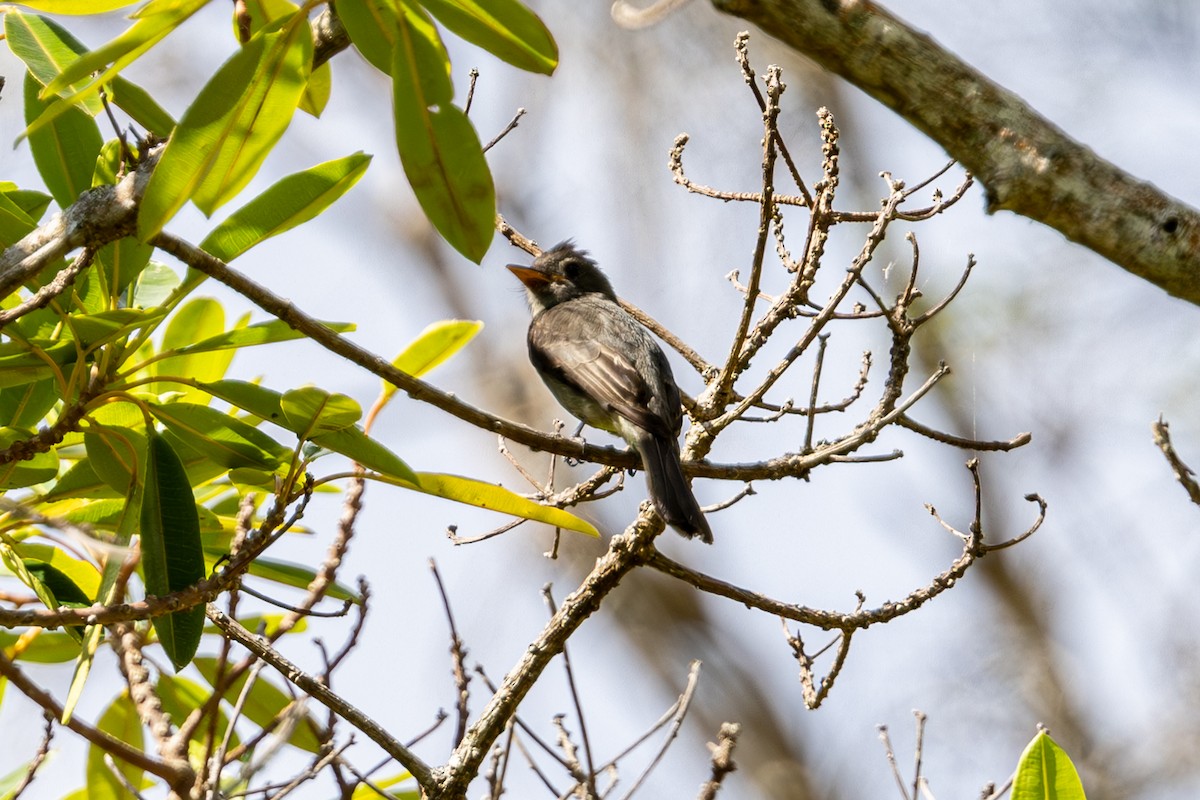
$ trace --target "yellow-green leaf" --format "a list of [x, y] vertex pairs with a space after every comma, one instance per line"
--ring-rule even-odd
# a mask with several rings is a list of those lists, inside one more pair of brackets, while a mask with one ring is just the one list
[[[271, 724], [280, 713], [294, 702], [290, 697], [261, 675], [250, 689], [243, 711], [246, 717], [256, 724], [264, 727]], [[322, 727], [311, 714], [306, 714], [293, 730], [288, 743], [307, 752], [316, 753], [321, 750], [321, 741], [324, 734]], [[206, 681], [212, 686], [217, 682], [216, 661], [210, 657], [195, 658], [194, 664]], [[238, 698], [247, 679], [244, 672], [225, 692], [224, 699], [233, 704]]]
[[[95, 164], [103, 142], [98, 126], [90, 114], [78, 107], [72, 107], [51, 123], [30, 135], [29, 144], [39, 173], [59, 206], [65, 208], [75, 202], [83, 191], [91, 188]], [[25, 117], [27, 123], [34, 121], [48, 105], [38, 97], [40, 85], [30, 72], [26, 72], [24, 82]]]
[[600, 532], [590, 523], [564, 510], [539, 504], [496, 485], [455, 475], [419, 472], [417, 483], [410, 487], [422, 492], [466, 504], [532, 520], [598, 537]]
[[372, 157], [359, 152], [349, 156], [320, 164], [309, 169], [283, 178], [237, 211], [213, 230], [201, 243], [201, 248], [224, 261], [230, 261], [264, 240], [284, 232], [315, 217], [354, 186], [366, 171]]
[[539, 17], [517, 0], [420, 0], [421, 4], [451, 31], [466, 40], [490, 52], [499, 58], [521, 69], [550, 75], [558, 64], [557, 46], [551, 34]]
[[1068, 755], [1045, 731], [1039, 731], [1022, 754], [1014, 777], [1011, 796], [1011, 800], [1086, 800], [1081, 780]]
[[[447, 320], [430, 324], [392, 362], [394, 367], [414, 377], [421, 377], [446, 361], [468, 343], [483, 328], [483, 323], [479, 321]], [[390, 397], [396, 390], [395, 386], [385, 382], [384, 394]]]
[[[138, 750], [144, 747], [144, 738], [142, 725], [136, 709], [126, 690], [117, 697], [103, 714], [97, 727], [102, 731]], [[106, 763], [107, 751], [93, 744], [89, 746], [86, 764], [87, 800], [128, 800], [130, 795], [123, 782], [116, 777]], [[130, 785], [141, 788], [144, 771], [125, 762], [117, 761], [117, 767]]]
[[335, 432], [354, 425], [362, 416], [361, 406], [351, 398], [342, 394], [330, 393], [312, 385], [288, 391], [281, 396], [280, 405], [289, 429], [299, 433], [308, 440], [319, 434]]
[[223, 65], [209, 81], [182, 117], [148, 184], [139, 215], [138, 238], [149, 240], [190, 198], [207, 215], [230, 199], [250, 181], [290, 122], [310, 71], [312, 51], [311, 32], [306, 16], [298, 14], [278, 32], [257, 35]]
[[119, 9], [134, 4], [140, 0], [20, 0], [20, 4], [36, 10], [46, 11], [50, 13], [66, 15], [93, 15]]

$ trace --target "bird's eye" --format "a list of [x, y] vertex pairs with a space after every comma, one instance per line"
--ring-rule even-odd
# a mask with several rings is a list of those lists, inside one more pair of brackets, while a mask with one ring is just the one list
[[570, 260], [564, 267], [564, 274], [567, 279], [574, 280], [580, 275], [580, 267], [578, 263]]

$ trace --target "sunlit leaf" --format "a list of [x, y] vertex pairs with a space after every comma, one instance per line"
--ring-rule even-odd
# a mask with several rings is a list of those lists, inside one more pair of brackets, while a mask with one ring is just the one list
[[[215, 298], [204, 297], [191, 300], [179, 308], [168, 323], [163, 336], [161, 351], [165, 353], [175, 351], [179, 354], [166, 357], [150, 365], [150, 373], [155, 376], [169, 376], [204, 381], [217, 380], [223, 377], [233, 357], [232, 352], [215, 355], [199, 353], [191, 354], [181, 352], [194, 342], [221, 334], [225, 331], [225, 314], [223, 306]], [[208, 395], [184, 384], [171, 387], [183, 393], [184, 399], [190, 402], [208, 403]]]
[[321, 164], [299, 173], [285, 177], [241, 208], [214, 229], [201, 243], [201, 248], [227, 263], [266, 239], [284, 232], [315, 217], [348, 191], [364, 174], [372, 157], [360, 152], [343, 158]]
[[418, 482], [412, 487], [419, 491], [465, 504], [525, 518], [596, 537], [600, 535], [598, 530], [590, 523], [564, 510], [539, 504], [500, 486], [455, 475], [417, 472]]
[[[272, 320], [222, 332], [181, 348], [177, 351], [182, 354], [190, 354], [235, 348], [239, 349], [247, 347], [294, 340], [304, 338], [304, 334], [299, 332], [281, 320]], [[353, 323], [324, 322], [323, 326], [340, 333], [356, 330]]]
[[[38, 171], [59, 206], [65, 208], [73, 203], [83, 191], [91, 188], [96, 159], [103, 142], [98, 126], [90, 114], [77, 107], [73, 107], [52, 122], [29, 136], [29, 145]], [[28, 71], [24, 78], [26, 123], [36, 120], [47, 104], [37, 97], [41, 86]]]
[[[356, 49], [374, 66], [385, 74], [391, 74], [392, 55], [398, 36], [399, 0], [341, 0], [338, 5], [338, 15]], [[445, 67], [448, 71], [448, 58]]]
[[[88, 49], [57, 22], [41, 16], [9, 10], [4, 16], [4, 27], [6, 39], [14, 54], [20, 58], [40, 85], [38, 89], [39, 95], [47, 84], [52, 83], [66, 67], [76, 61]], [[102, 111], [102, 105], [98, 97], [89, 97], [83, 104], [89, 114], [94, 115]], [[73, 80], [82, 85], [86, 73]], [[74, 104], [67, 103], [59, 112], [64, 112]]]
[[182, 117], [148, 184], [139, 215], [139, 239], [148, 240], [190, 199], [206, 214], [210, 214], [249, 183], [290, 122], [310, 70], [312, 49], [310, 25], [304, 16], [299, 14], [278, 32], [260, 34], [247, 43], [215, 73]]
[[[290, 696], [284, 693], [261, 674], [250, 690], [243, 711], [246, 717], [256, 724], [263, 727], [270, 725], [280, 713], [294, 702]], [[321, 749], [322, 727], [312, 715], [306, 713], [299, 724], [295, 727], [288, 741], [293, 746], [310, 753], [318, 753]], [[206, 681], [212, 686], [217, 683], [216, 659], [202, 657], [194, 659], [194, 664]], [[237, 700], [248, 677], [244, 673], [226, 689], [224, 699], [231, 704]]]
[[153, 0], [137, 12], [134, 24], [115, 39], [83, 55], [66, 65], [59, 74], [48, 83], [42, 93], [43, 98], [62, 93], [62, 98], [54, 103], [34, 126], [44, 124], [71, 104], [82, 101], [92, 102], [103, 85], [112, 80], [117, 73], [160, 41], [206, 4], [209, 0]]
[[1081, 780], [1069, 756], [1045, 731], [1039, 731], [1022, 754], [1014, 777], [1011, 796], [1012, 800], [1086, 800]]
[[551, 74], [557, 66], [558, 56], [557, 46], [551, 34], [539, 17], [517, 0], [420, 0], [421, 4], [452, 32], [522, 70]]
[[140, 0], [20, 0], [20, 4], [35, 9], [57, 14], [70, 15], [90, 15], [102, 13], [133, 5]]
[[[147, 594], [161, 596], [191, 586], [204, 578], [204, 563], [196, 505], [188, 477], [178, 456], [166, 440], [150, 427], [148, 431], [148, 456], [140, 519], [141, 560]], [[160, 642], [178, 672], [192, 661], [199, 644], [203, 629], [204, 609], [202, 605], [153, 618], [152, 622]]]
[[446, 73], [448, 57], [434, 27], [427, 17], [414, 13], [399, 15], [399, 35], [392, 54], [393, 104], [396, 139], [404, 171], [426, 216], [446, 241], [471, 260], [480, 263], [494, 236], [495, 196], [493, 181], [476, 131], [464, 112], [452, 104], [453, 87]]
[[[478, 321], [446, 320], [433, 323], [426, 327], [392, 362], [397, 369], [415, 377], [421, 377], [449, 359], [470, 341], [483, 328], [483, 323]], [[396, 386], [385, 382], [384, 394], [389, 397], [396, 391]]]
[[23, 635], [0, 628], [0, 648], [12, 653], [12, 658], [33, 663], [43, 663], [47, 664], [68, 662], [76, 658], [80, 651], [80, 642], [65, 632], [41, 630], [35, 638], [22, 640], [18, 652], [13, 652], [12, 648], [16, 647]]
[[[103, 714], [97, 726], [100, 730], [138, 750], [142, 749], [144, 745], [142, 725], [136, 709], [126, 690], [117, 697]], [[130, 795], [124, 784], [106, 764], [107, 750], [93, 744], [89, 745], [86, 766], [87, 794], [88, 800], [128, 800]], [[129, 784], [140, 788], [143, 777], [142, 769], [117, 759], [117, 767]]]
[[[315, 577], [315, 570], [310, 567], [266, 558], [260, 556], [252, 562], [248, 572], [252, 575], [284, 585], [302, 589], [307, 588]], [[357, 592], [344, 584], [334, 583], [327, 588], [325, 596], [337, 600], [357, 603], [361, 600]]]
[[[311, 441], [320, 446], [351, 458], [369, 469], [398, 480], [416, 483], [416, 475], [407, 464], [383, 445], [370, 438], [358, 427], [347, 427], [339, 430], [312, 436]], [[282, 395], [272, 390], [243, 381], [224, 380], [203, 384], [203, 388], [214, 396], [270, 422], [277, 424], [301, 436], [306, 435], [306, 430], [291, 427], [291, 423], [283, 411], [281, 404]]]
[[[71, 556], [62, 548], [47, 544], [20, 542], [12, 545], [14, 551], [27, 562], [31, 560], [39, 561], [50, 566], [75, 589], [62, 591], [52, 586], [60, 600], [90, 603], [95, 596], [100, 584], [100, 575], [94, 565]], [[77, 591], [79, 596], [74, 596]]]
[[270, 471], [285, 463], [290, 453], [288, 449], [277, 443], [262, 431], [229, 415], [203, 405], [181, 402], [151, 406], [151, 413], [191, 447], [224, 468], [253, 468]]
[[289, 429], [300, 433], [310, 439], [319, 434], [335, 432], [353, 425], [363, 416], [361, 406], [351, 398], [345, 395], [327, 392], [317, 387], [310, 386], [288, 391], [282, 395], [280, 404]]

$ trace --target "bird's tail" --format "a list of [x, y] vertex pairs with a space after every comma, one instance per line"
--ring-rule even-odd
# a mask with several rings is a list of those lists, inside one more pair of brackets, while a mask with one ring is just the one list
[[646, 474], [650, 497], [665, 523], [689, 538], [699, 537], [703, 542], [711, 544], [713, 540], [712, 532], [683, 473], [677, 443], [672, 440], [665, 440], [644, 431], [642, 436], [638, 437], [637, 448], [641, 456]]

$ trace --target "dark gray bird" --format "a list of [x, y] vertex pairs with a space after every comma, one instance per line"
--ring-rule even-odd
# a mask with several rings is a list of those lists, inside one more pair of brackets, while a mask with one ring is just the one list
[[665, 355], [646, 329], [619, 305], [614, 289], [593, 260], [568, 241], [542, 253], [529, 267], [514, 264], [508, 267], [525, 285], [533, 317], [528, 333], [530, 361], [561, 406], [588, 425], [620, 436], [640, 454], [651, 498], [662, 519], [685, 536], [712, 543], [712, 533], [682, 471], [678, 438], [682, 424], [680, 393]]

